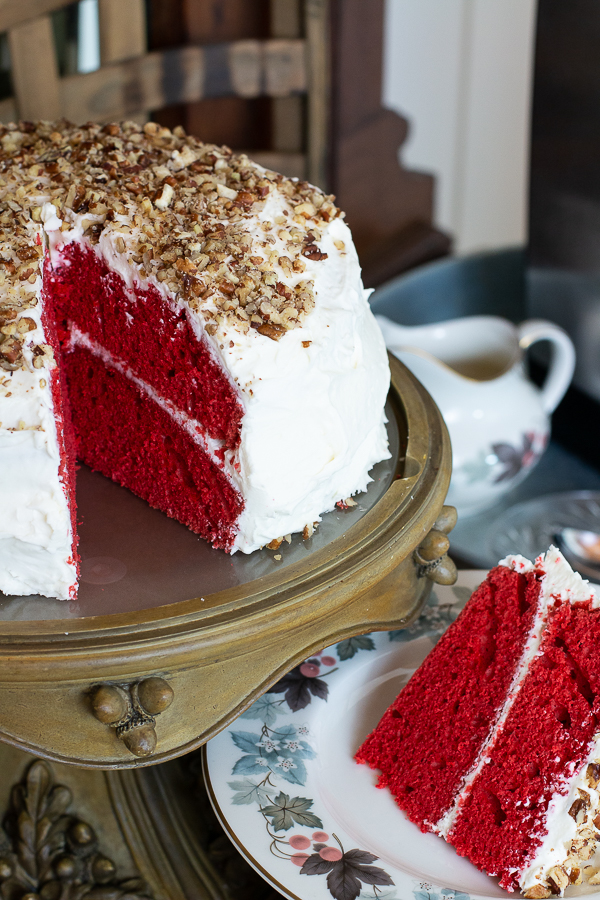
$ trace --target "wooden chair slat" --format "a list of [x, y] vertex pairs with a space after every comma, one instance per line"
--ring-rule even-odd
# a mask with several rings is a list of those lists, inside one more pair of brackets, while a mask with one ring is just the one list
[[[144, 0], [99, 0], [100, 57], [102, 65], [120, 62], [145, 55], [146, 50], [146, 13]], [[147, 109], [130, 110], [129, 117], [143, 125], [148, 119]]]
[[144, 0], [99, 0], [100, 51], [102, 64], [118, 62], [143, 55], [146, 51], [146, 29]]
[[43, 16], [11, 29], [8, 34], [12, 68], [12, 77], [19, 118], [28, 120], [60, 118], [61, 112], [59, 78], [51, 20], [49, 16]]
[[312, 183], [326, 189], [328, 184], [327, 152], [329, 133], [330, 87], [330, 44], [329, 25], [330, 17], [329, 0], [305, 0], [305, 28], [307, 47], [307, 58], [306, 62], [308, 102], [307, 119], [307, 178]]
[[[283, 162], [286, 167], [282, 174], [293, 175], [302, 179], [306, 177], [304, 155], [300, 165], [291, 162], [290, 153], [297, 157], [304, 149], [304, 103], [303, 96], [274, 96], [271, 105], [271, 142], [273, 151], [284, 155]], [[300, 0], [270, 0], [270, 33], [272, 38], [299, 38], [302, 34], [302, 6]]]
[[293, 94], [304, 93], [307, 88], [307, 69], [305, 57], [306, 47], [304, 40], [291, 40], [275, 39], [265, 42], [265, 60], [264, 64], [265, 72], [265, 81], [264, 90], [267, 96], [274, 97], [285, 97]]
[[[300, 40], [286, 41], [243, 41], [203, 47], [187, 46], [170, 50], [152, 52], [137, 58], [105, 66], [94, 72], [64, 77], [60, 83], [63, 115], [75, 122], [91, 120], [104, 122], [128, 117], [142, 109], [154, 109], [175, 104], [193, 102], [208, 96], [226, 96], [240, 92], [242, 96], [257, 96], [252, 92], [259, 86], [259, 93], [268, 93], [269, 86], [281, 96], [282, 82], [288, 94], [303, 90], [306, 80], [304, 61], [304, 42]], [[284, 73], [279, 82], [273, 72]], [[271, 54], [271, 43], [276, 43], [275, 52]]]
[[271, 34], [273, 37], [286, 38], [301, 37], [302, 25], [301, 4], [300, 0], [270, 0], [270, 16]]
[[34, 20], [55, 10], [59, 9], [72, 3], [74, 0], [0, 0], [0, 32], [7, 31], [30, 20]]
[[304, 180], [306, 177], [306, 157], [304, 153], [294, 152], [256, 151], [251, 149], [246, 151], [253, 160], [266, 168], [290, 177], [294, 177]]
[[17, 121], [19, 117], [15, 100], [13, 97], [9, 97], [0, 101], [0, 124], [6, 124]]
[[[243, 40], [230, 43], [228, 47], [228, 57], [227, 62], [232, 93], [242, 97], [249, 98], [258, 97], [262, 92], [262, 86], [261, 82], [263, 73], [262, 42], [258, 40]], [[216, 47], [207, 47], [207, 63], [208, 75], [212, 83], [221, 83], [218, 58], [214, 51]], [[210, 64], [214, 59], [216, 64], [213, 68]], [[211, 92], [213, 97], [220, 95]]]

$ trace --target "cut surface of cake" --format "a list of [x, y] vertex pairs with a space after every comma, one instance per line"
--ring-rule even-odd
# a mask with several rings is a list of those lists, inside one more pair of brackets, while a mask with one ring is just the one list
[[592, 587], [573, 571], [558, 550], [552, 548], [534, 564], [518, 556], [506, 558], [491, 572], [360, 748], [355, 759], [381, 771], [378, 787], [388, 787], [401, 808], [420, 829], [440, 835], [481, 870], [499, 878], [501, 886], [510, 891], [521, 889], [529, 899], [561, 894], [569, 884], [600, 880], [598, 869], [590, 864], [600, 837], [600, 606]]
[[[19, 594], [38, 593], [64, 598], [74, 595], [77, 568], [73, 486], [75, 456], [228, 552], [249, 552], [311, 526], [339, 502], [368, 487], [372, 465], [389, 457], [384, 410], [390, 371], [381, 333], [369, 309], [350, 232], [332, 198], [307, 183], [277, 175], [232, 152], [150, 123], [76, 127], [63, 122], [0, 127], [0, 497], [13, 511], [0, 527], [0, 591]], [[57, 575], [40, 581], [42, 569]]]

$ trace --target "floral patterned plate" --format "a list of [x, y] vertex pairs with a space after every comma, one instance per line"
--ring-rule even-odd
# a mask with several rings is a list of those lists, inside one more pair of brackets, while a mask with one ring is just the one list
[[464, 900], [507, 896], [494, 879], [485, 876], [437, 836], [421, 833], [398, 809], [388, 791], [376, 789], [377, 773], [353, 761], [356, 750], [403, 686], [453, 620], [486, 572], [462, 571], [455, 587], [436, 587], [422, 616], [409, 629], [354, 637], [333, 645], [293, 670], [204, 748], [204, 775], [211, 800], [222, 825], [245, 858], [284, 896], [297, 900]]

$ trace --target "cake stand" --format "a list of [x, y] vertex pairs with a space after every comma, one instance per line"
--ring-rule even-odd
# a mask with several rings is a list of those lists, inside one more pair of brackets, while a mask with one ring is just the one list
[[446, 555], [453, 512], [442, 508], [450, 477], [451, 451], [445, 427], [434, 402], [406, 368], [391, 358], [392, 382], [387, 409], [392, 458], [373, 469], [373, 482], [353, 507], [328, 513], [308, 541], [296, 534], [291, 544], [232, 557], [211, 548], [191, 532], [101, 476], [82, 468], [78, 475], [78, 505], [81, 528], [82, 581], [79, 601], [70, 603], [34, 598], [5, 598], [0, 605], [0, 740], [46, 759], [92, 768], [125, 769], [172, 759], [197, 748], [236, 717], [290, 669], [332, 642], [365, 632], [402, 627], [416, 618], [428, 595], [432, 579], [449, 584], [455, 575]]

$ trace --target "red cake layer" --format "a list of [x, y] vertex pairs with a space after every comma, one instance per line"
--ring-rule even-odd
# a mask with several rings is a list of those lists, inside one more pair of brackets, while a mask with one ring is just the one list
[[600, 610], [591, 610], [588, 604], [573, 606], [566, 604], [553, 614], [543, 638], [541, 653], [532, 663], [527, 678], [512, 707], [503, 729], [490, 754], [490, 762], [483, 767], [460, 811], [456, 824], [447, 839], [459, 852], [484, 871], [501, 876], [501, 886], [510, 889], [519, 886], [515, 874], [521, 870], [541, 843], [547, 808], [553, 794], [566, 788], [566, 780], [585, 760], [600, 717], [600, 669], [598, 655], [600, 644]]
[[155, 287], [128, 289], [120, 275], [110, 270], [92, 250], [73, 243], [61, 250], [61, 263], [53, 268], [47, 260], [44, 271], [45, 289], [51, 294], [58, 320], [65, 324], [72, 321], [95, 342], [126, 363], [138, 377], [191, 417], [200, 421], [210, 436], [224, 442], [226, 447], [233, 448], [239, 444], [243, 410], [235, 390], [204, 342], [197, 339], [183, 310], [174, 311]]
[[400, 806], [423, 831], [430, 830], [449, 808], [465, 774], [473, 765], [503, 702], [512, 680], [537, 608], [538, 587], [533, 575], [521, 575], [502, 567], [495, 568], [409, 682], [357, 753], [356, 760], [381, 770], [379, 787], [388, 786]]
[[216, 548], [229, 549], [235, 538], [237, 520], [243, 508], [243, 501], [226, 477], [199, 445], [160, 407], [139, 390], [129, 379], [115, 370], [107, 367], [87, 350], [77, 348], [63, 354], [64, 369], [67, 378], [78, 457], [96, 470], [120, 484], [213, 543]]

